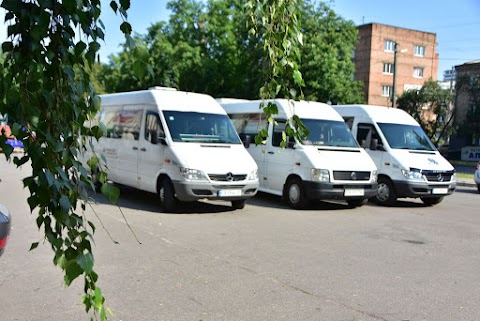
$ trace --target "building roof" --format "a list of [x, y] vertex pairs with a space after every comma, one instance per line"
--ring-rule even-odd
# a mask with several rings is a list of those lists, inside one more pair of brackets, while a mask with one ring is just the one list
[[427, 33], [435, 35], [437, 34], [433, 32], [431, 32], [420, 30], [415, 29], [407, 28], [396, 26], [385, 24], [377, 23], [373, 22], [371, 23], [363, 24], [356, 27], [358, 28], [365, 27], [371, 25], [373, 26], [374, 25], [384, 26], [394, 28], [400, 29], [409, 30], [417, 32]]

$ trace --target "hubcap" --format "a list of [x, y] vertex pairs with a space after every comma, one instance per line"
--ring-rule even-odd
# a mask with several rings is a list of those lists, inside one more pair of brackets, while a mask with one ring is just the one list
[[387, 184], [383, 183], [381, 183], [378, 185], [377, 194], [377, 199], [381, 201], [385, 201], [388, 200], [390, 192], [388, 187]]
[[289, 198], [290, 202], [295, 204], [296, 203], [299, 201], [300, 197], [300, 189], [298, 185], [294, 184], [290, 186], [289, 191]]

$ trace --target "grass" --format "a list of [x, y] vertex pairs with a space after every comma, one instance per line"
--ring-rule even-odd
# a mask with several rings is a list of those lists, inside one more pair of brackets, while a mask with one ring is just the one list
[[460, 180], [465, 180], [467, 179], [472, 180], [474, 179], [474, 175], [473, 174], [463, 173], [458, 172], [456, 173], [457, 181]]

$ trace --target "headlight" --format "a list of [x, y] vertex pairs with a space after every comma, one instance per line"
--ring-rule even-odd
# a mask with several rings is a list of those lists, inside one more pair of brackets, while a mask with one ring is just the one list
[[315, 169], [315, 168], [311, 170], [311, 175], [312, 181], [329, 182], [330, 182], [329, 171], [325, 169]]
[[424, 181], [426, 181], [426, 179], [424, 175], [418, 170], [402, 170], [402, 172], [405, 178], [409, 180]]
[[247, 178], [247, 180], [258, 180], [258, 172], [259, 171], [255, 170], [251, 172], [250, 173]]
[[453, 173], [452, 177], [451, 178], [451, 182], [456, 182], [456, 173]]
[[373, 172], [372, 170], [372, 182], [377, 182], [378, 177], [378, 173], [375, 169]]
[[200, 181], [205, 180], [203, 181], [208, 181], [208, 179], [206, 175], [202, 171], [194, 169], [191, 169], [180, 167], [180, 171], [184, 178], [188, 180], [195, 180]]

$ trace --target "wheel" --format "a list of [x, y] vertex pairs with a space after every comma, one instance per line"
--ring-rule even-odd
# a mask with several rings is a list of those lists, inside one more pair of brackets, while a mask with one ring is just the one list
[[392, 183], [389, 178], [381, 177], [378, 180], [378, 184], [377, 193], [375, 197], [375, 200], [378, 204], [383, 205], [390, 205], [396, 201], [397, 197], [397, 196]]
[[288, 204], [292, 207], [296, 209], [300, 209], [305, 207], [308, 202], [307, 202], [303, 188], [301, 179], [297, 178], [293, 178], [288, 180], [286, 188], [284, 192], [284, 195]]
[[478, 192], [480, 193], [480, 185], [477, 185]]
[[237, 200], [231, 201], [232, 207], [235, 209], [242, 209], [246, 206], [245, 205], [246, 200], [244, 199], [242, 200]]
[[349, 200], [346, 200], [347, 204], [351, 207], [360, 207], [364, 205], [368, 202], [368, 199], [353, 199]]
[[427, 206], [430, 206], [435, 205], [439, 203], [443, 200], [443, 197], [438, 197], [434, 198], [428, 197], [421, 197], [422, 202]]
[[175, 196], [175, 193], [174, 188], [171, 182], [168, 178], [164, 178], [161, 182], [159, 192], [159, 196], [161, 204], [162, 207], [164, 211], [169, 212], [174, 212], [175, 209], [177, 204], [177, 200]]

